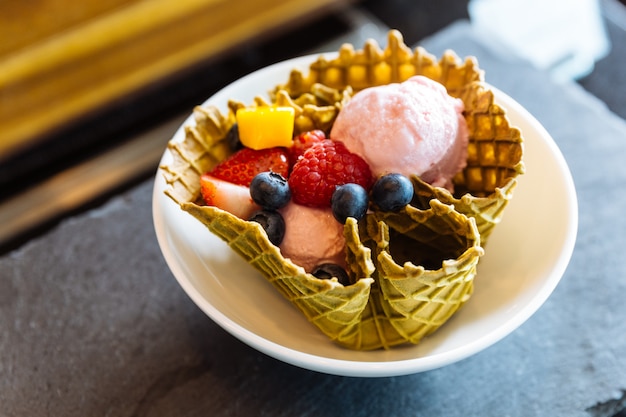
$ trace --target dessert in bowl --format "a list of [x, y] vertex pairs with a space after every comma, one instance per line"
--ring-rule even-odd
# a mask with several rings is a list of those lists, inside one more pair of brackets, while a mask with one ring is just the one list
[[[160, 172], [166, 182], [158, 190], [166, 192], [185, 214], [192, 215], [243, 257], [258, 274], [256, 279], [266, 279], [275, 291], [287, 300], [334, 345], [355, 350], [376, 351], [382, 348], [400, 350], [403, 358], [407, 351], [406, 344], [424, 344], [423, 338], [447, 322], [469, 299], [473, 291], [477, 267], [487, 241], [512, 196], [519, 176], [524, 170], [521, 130], [511, 127], [503, 108], [495, 103], [493, 90], [482, 81], [482, 74], [473, 58], [462, 61], [450, 52], [437, 61], [419, 47], [414, 52], [403, 44], [399, 33], [391, 31], [388, 45], [383, 51], [370, 41], [360, 52], [347, 45], [333, 57], [308, 57], [300, 60], [309, 66], [303, 71], [295, 68], [295, 62], [281, 65], [280, 75], [257, 89], [258, 94], [271, 89], [269, 99], [256, 98], [251, 105], [229, 99], [227, 90], [195, 110], [195, 119], [186, 125], [170, 144]], [[293, 136], [319, 129], [332, 138], [333, 125], [341, 112], [363, 90], [380, 85], [404, 83], [416, 76], [423, 76], [444, 86], [449, 96], [463, 102], [463, 116], [469, 133], [464, 168], [439, 186], [408, 173], [415, 192], [410, 203], [395, 211], [381, 210], [371, 203], [361, 219], [348, 218], [338, 229], [343, 232], [347, 283], [336, 278], [324, 279], [313, 276], [310, 266], [305, 267], [284, 254], [279, 244], [272, 243], [261, 225], [222, 208], [209, 206], [199, 198], [201, 177], [236, 153], [227, 140], [237, 121], [237, 111], [243, 108], [290, 107], [294, 112]], [[228, 103], [226, 112], [219, 110], [219, 99]], [[264, 306], [268, 309], [282, 309], [284, 304]], [[310, 240], [315, 228], [301, 238]], [[173, 268], [177, 276], [190, 274]], [[192, 297], [197, 303], [202, 296], [196, 292]], [[271, 355], [271, 349], [254, 344]], [[244, 303], [252, 297], [248, 294], [240, 299]], [[292, 328], [294, 335], [302, 329]], [[236, 291], [241, 295], [245, 288]]]

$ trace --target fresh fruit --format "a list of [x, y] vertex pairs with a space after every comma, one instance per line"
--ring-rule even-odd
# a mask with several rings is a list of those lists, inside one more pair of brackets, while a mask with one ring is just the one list
[[326, 263], [318, 265], [314, 268], [311, 274], [320, 279], [330, 279], [336, 277], [341, 284], [345, 286], [350, 284], [350, 280], [348, 275], [345, 269], [338, 265], [333, 263]]
[[295, 111], [292, 107], [268, 106], [241, 108], [236, 111], [236, 118], [238, 127], [239, 137], [244, 146], [253, 149], [264, 149], [276, 147], [290, 147], [293, 141], [293, 135]]
[[241, 185], [249, 186], [252, 180], [257, 174], [267, 171], [273, 171], [287, 178], [289, 168], [287, 150], [281, 147], [257, 150], [244, 148], [236, 152], [228, 158], [217, 165], [213, 170], [209, 172], [213, 177]]
[[270, 210], [261, 210], [254, 213], [248, 220], [259, 223], [262, 226], [266, 233], [270, 242], [277, 246], [281, 243], [284, 237], [286, 228], [283, 217], [278, 212]]
[[374, 184], [371, 191], [371, 198], [373, 203], [382, 211], [398, 211], [410, 203], [413, 197], [414, 191], [412, 183], [406, 176], [396, 173], [392, 173], [381, 176]]
[[368, 164], [359, 156], [348, 151], [342, 143], [326, 139], [309, 148], [295, 164], [288, 180], [291, 189], [293, 202], [314, 207], [330, 207], [331, 198], [336, 186], [348, 183], [356, 183], [368, 190], [372, 182], [372, 177]]
[[231, 183], [214, 177], [208, 174], [203, 174], [200, 179], [200, 188], [201, 194], [206, 204], [210, 206], [214, 206], [226, 211], [240, 218], [245, 219], [249, 218], [251, 214], [261, 208], [252, 200], [248, 187]]
[[298, 157], [304, 154], [305, 151], [315, 144], [320, 142], [327, 138], [325, 134], [322, 130], [317, 129], [310, 131], [304, 132], [298, 135], [293, 139], [293, 143], [289, 150], [289, 162], [292, 167], [297, 161]]
[[287, 181], [281, 174], [269, 171], [257, 174], [250, 183], [250, 195], [255, 202], [265, 209], [272, 210], [276, 210], [285, 206], [291, 200], [291, 192]]
[[229, 147], [232, 151], [238, 151], [244, 147], [239, 138], [238, 124], [234, 123], [232, 127], [229, 130], [226, 136], [226, 140]]
[[367, 213], [369, 199], [367, 191], [361, 185], [352, 183], [337, 186], [331, 198], [331, 206], [334, 217], [343, 225], [348, 217], [352, 217], [359, 220]]

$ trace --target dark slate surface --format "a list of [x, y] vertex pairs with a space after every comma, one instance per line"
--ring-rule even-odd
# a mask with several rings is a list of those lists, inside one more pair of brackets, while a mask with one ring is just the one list
[[486, 46], [463, 22], [446, 29], [422, 44], [437, 55], [445, 48], [455, 49], [461, 55], [476, 55], [488, 75], [486, 80], [513, 96], [542, 122], [561, 148], [571, 168], [579, 197], [580, 217], [579, 236], [571, 262], [561, 283], [543, 307], [515, 332], [483, 352], [445, 368], [409, 376], [372, 379], [344, 378], [303, 370], [262, 355], [233, 338], [205, 316], [180, 289], [161, 256], [152, 227], [151, 210], [152, 182], [148, 181], [85, 214], [69, 219], [51, 232], [0, 258], [0, 416], [373, 416], [611, 416], [626, 406], [626, 317], [623, 300], [626, 293], [626, 258], [622, 253], [626, 243], [626, 199], [622, 188], [626, 183], [626, 123], [576, 84], [554, 85], [547, 76]]

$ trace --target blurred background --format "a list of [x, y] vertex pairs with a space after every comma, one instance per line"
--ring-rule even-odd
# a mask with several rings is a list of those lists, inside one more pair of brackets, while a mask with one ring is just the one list
[[519, 55], [552, 74], [557, 82], [576, 82], [607, 104], [611, 110], [626, 119], [626, 70], [626, 0], [436, 0], [318, 0], [313, 2], [298, 0], [95, 0], [71, 2], [60, 0], [2, 0], [0, 6], [0, 253], [9, 250], [70, 214], [100, 203], [111, 195], [152, 177], [167, 141], [194, 106], [237, 78], [264, 66], [299, 55], [335, 49], [346, 40], [360, 47], [366, 38], [374, 38], [384, 45], [389, 27], [401, 30], [408, 45], [413, 45], [459, 19], [467, 19], [486, 36], [492, 37], [509, 53]]

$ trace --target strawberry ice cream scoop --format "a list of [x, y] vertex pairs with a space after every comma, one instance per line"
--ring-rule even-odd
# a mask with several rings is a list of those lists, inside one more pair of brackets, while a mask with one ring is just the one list
[[343, 231], [343, 225], [336, 220], [329, 208], [314, 208], [291, 202], [280, 210], [286, 225], [285, 234], [280, 247], [282, 255], [286, 258], [290, 258], [292, 262], [303, 267], [309, 273], [317, 266], [323, 263], [334, 263], [345, 267], [345, 254], [344, 250], [345, 242]]
[[399, 173], [407, 176], [415, 174], [432, 185], [452, 188], [451, 178], [465, 166], [467, 157], [468, 132], [466, 123], [462, 114], [464, 107], [462, 101], [448, 95], [443, 85], [423, 76], [415, 76], [404, 82], [368, 88], [357, 93], [342, 109], [338, 115], [330, 134], [333, 140], [342, 141], [350, 151], [359, 155], [369, 164], [373, 175], [378, 176], [390, 173]]

